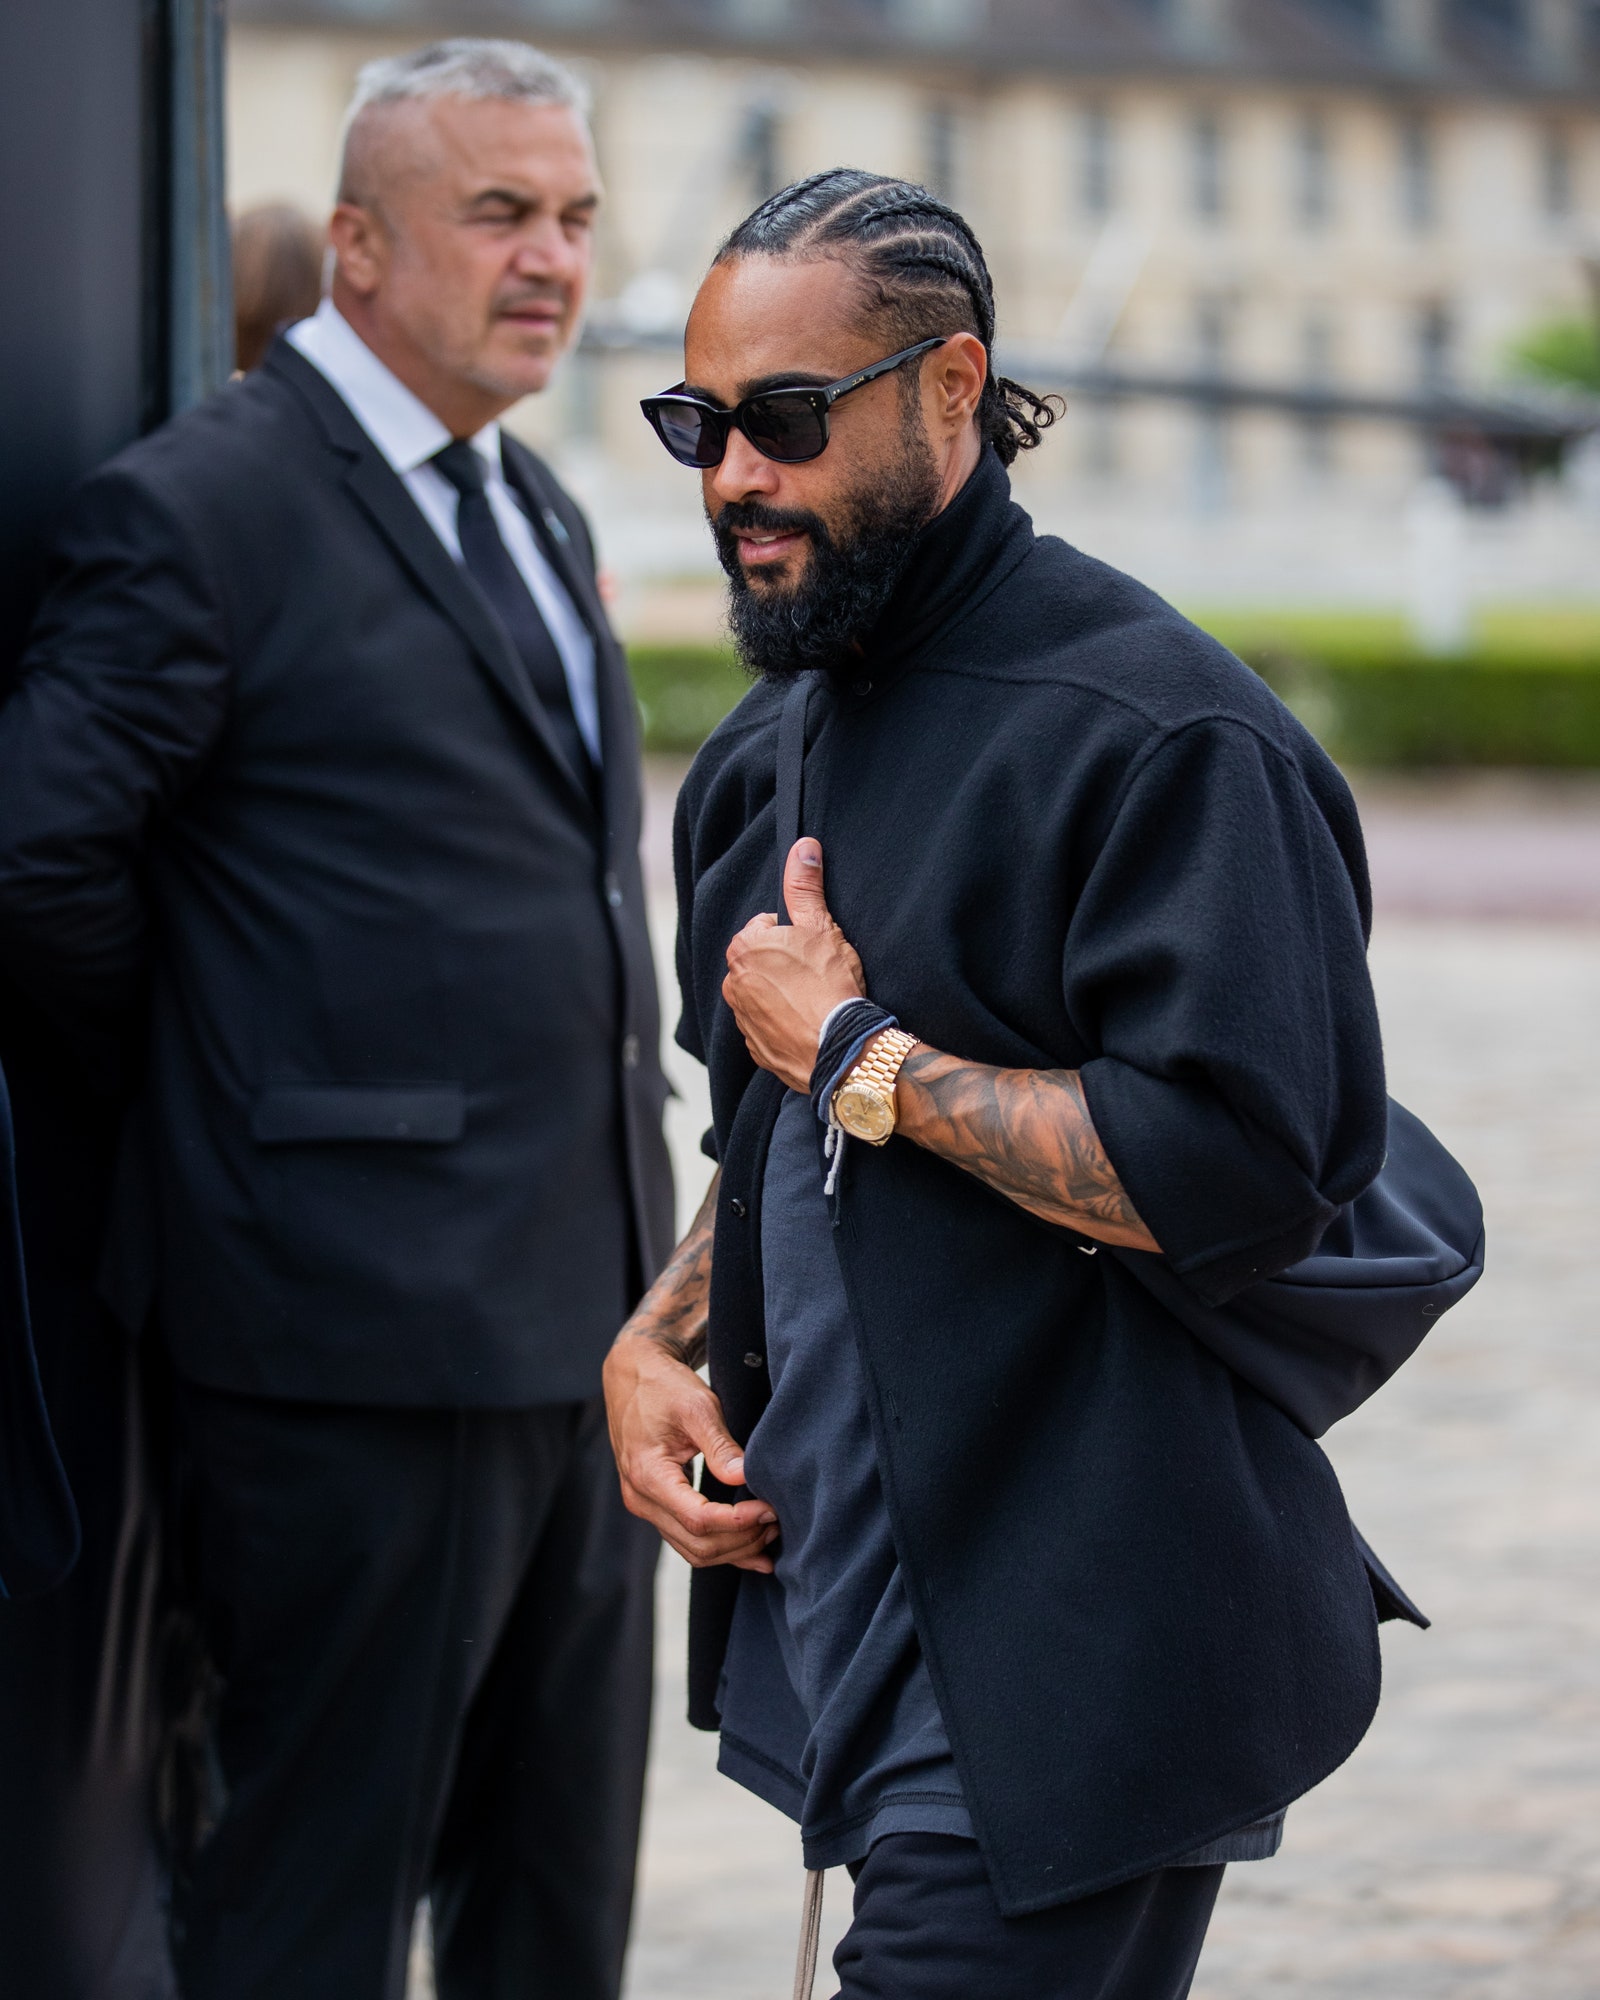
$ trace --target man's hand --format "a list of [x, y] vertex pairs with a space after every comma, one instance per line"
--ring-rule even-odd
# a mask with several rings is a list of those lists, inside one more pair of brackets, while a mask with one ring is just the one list
[[839, 1002], [866, 996], [860, 959], [828, 912], [824, 894], [821, 844], [807, 836], [789, 850], [782, 888], [792, 926], [780, 926], [774, 914], [757, 915], [733, 938], [726, 953], [729, 970], [721, 988], [755, 1062], [798, 1092], [808, 1092], [822, 1023]]
[[707, 1501], [690, 1483], [687, 1467], [698, 1453], [721, 1483], [736, 1487], [744, 1481], [743, 1456], [726, 1429], [719, 1401], [694, 1370], [702, 1355], [718, 1175], [688, 1235], [610, 1349], [602, 1375], [611, 1437], [627, 1509], [650, 1523], [694, 1567], [724, 1563], [769, 1573], [774, 1565], [764, 1551], [779, 1533], [772, 1509], [758, 1499], [729, 1504]]

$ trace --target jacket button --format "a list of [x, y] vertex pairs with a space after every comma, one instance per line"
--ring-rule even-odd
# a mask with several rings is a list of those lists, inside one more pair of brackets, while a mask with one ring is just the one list
[[618, 877], [614, 872], [608, 871], [604, 877], [603, 887], [606, 901], [609, 907], [613, 909], [620, 908], [623, 902], [623, 894]]
[[861, 678], [854, 681], [852, 690], [854, 694], [860, 697], [864, 697], [870, 694], [874, 685], [870, 678]]
[[747, 1213], [746, 1203], [740, 1198], [736, 1196], [730, 1198], [729, 1206], [732, 1213], [737, 1219], [743, 1219]]
[[764, 1364], [764, 1357], [761, 1353], [752, 1351], [745, 1354], [743, 1358], [746, 1366], [752, 1369], [760, 1369]]
[[624, 1037], [621, 1046], [621, 1059], [624, 1069], [631, 1070], [637, 1067], [640, 1059], [640, 1041], [638, 1035], [630, 1033]]

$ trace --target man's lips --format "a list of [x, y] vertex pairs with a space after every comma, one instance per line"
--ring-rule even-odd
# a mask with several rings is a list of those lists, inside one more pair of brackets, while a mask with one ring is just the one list
[[563, 309], [555, 303], [543, 302], [533, 302], [501, 309], [499, 317], [518, 325], [543, 329], [557, 327], [562, 323]]
[[807, 538], [802, 531], [737, 528], [731, 531], [736, 542], [741, 563], [746, 567], [756, 567], [779, 562], [797, 553]]

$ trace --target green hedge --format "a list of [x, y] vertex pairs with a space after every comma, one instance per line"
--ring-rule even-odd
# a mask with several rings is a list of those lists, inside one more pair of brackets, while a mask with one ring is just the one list
[[1381, 663], [1317, 660], [1269, 649], [1247, 649], [1243, 655], [1341, 763], [1356, 767], [1497, 766], [1600, 767], [1600, 662], [1546, 661], [1510, 662], [1488, 655], [1441, 661], [1401, 657]]
[[646, 645], [629, 648], [629, 663], [642, 717], [646, 748], [663, 752], [693, 752], [751, 685], [730, 649], [706, 647]]
[[[1600, 768], [1600, 648], [1551, 644], [1526, 651], [1495, 635], [1467, 657], [1437, 662], [1409, 652], [1400, 636], [1383, 634], [1374, 620], [1337, 629], [1328, 619], [1316, 633], [1241, 631], [1222, 615], [1206, 620], [1267, 681], [1341, 762], [1358, 767], [1505, 766]], [[629, 655], [644, 720], [647, 747], [657, 751], [692, 752], [750, 685], [730, 651], [710, 647], [637, 647]]]

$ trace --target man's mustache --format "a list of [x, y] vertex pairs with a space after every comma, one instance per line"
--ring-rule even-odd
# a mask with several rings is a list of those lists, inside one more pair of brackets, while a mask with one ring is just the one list
[[820, 517], [808, 511], [779, 509], [754, 501], [725, 503], [719, 511], [709, 516], [711, 527], [721, 541], [740, 529], [776, 533], [801, 533], [810, 535], [818, 542], [828, 540], [827, 531]]
[[567, 309], [570, 297], [568, 288], [553, 281], [520, 286], [515, 290], [504, 294], [495, 301], [495, 310], [500, 313], [510, 313], [531, 305], [550, 305], [563, 312]]

